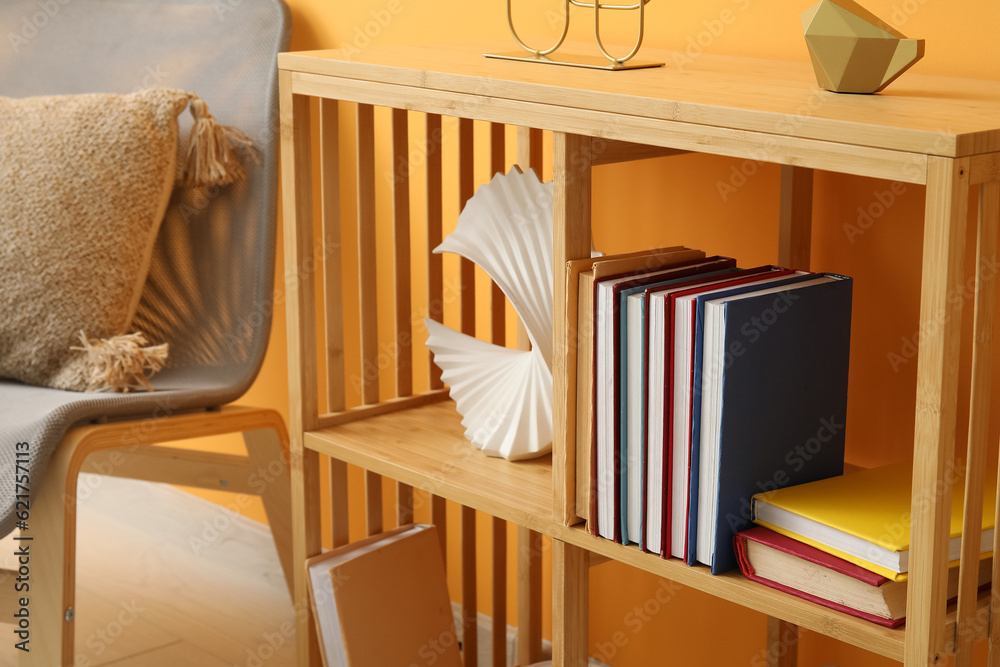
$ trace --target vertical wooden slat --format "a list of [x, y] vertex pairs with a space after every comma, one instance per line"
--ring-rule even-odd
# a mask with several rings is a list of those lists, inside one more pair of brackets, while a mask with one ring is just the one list
[[[438, 322], [443, 322], [443, 271], [442, 256], [432, 252], [442, 241], [443, 202], [442, 197], [442, 123], [440, 115], [428, 114], [426, 118], [426, 134], [425, 147], [427, 176], [426, 180], [428, 263], [428, 318]], [[429, 385], [432, 390], [443, 387], [440, 370], [433, 361], [433, 354], [428, 350], [429, 360]]]
[[768, 617], [767, 630], [766, 667], [797, 667], [797, 647], [799, 639], [799, 630], [797, 625], [772, 617]]
[[[517, 163], [521, 170], [533, 169], [540, 180], [542, 177], [543, 153], [543, 131], [538, 129], [519, 126], [517, 130]], [[523, 323], [518, 319], [517, 328], [517, 348], [523, 350], [530, 350], [530, 343]]]
[[380, 475], [371, 471], [365, 471], [366, 524], [366, 531], [369, 536], [383, 532], [382, 503], [382, 480]]
[[414, 491], [412, 486], [399, 482], [396, 483], [397, 497], [397, 524], [401, 526], [414, 523]]
[[517, 162], [522, 170], [534, 169], [540, 180], [542, 179], [543, 159], [543, 131], [539, 129], [519, 126], [517, 130]]
[[[778, 261], [779, 265], [800, 270], [808, 270], [810, 265], [813, 188], [813, 170], [789, 165], [781, 165], [781, 174], [779, 218], [779, 238]], [[797, 645], [798, 629], [795, 625], [772, 617], [768, 617], [767, 651], [768, 667], [793, 667], [797, 662]], [[795, 637], [796, 641], [789, 646], [784, 643], [787, 637]]]
[[[491, 340], [495, 345], [505, 346], [506, 328], [506, 303], [504, 294], [498, 285], [491, 281], [490, 302], [491, 326]], [[505, 125], [496, 123], [490, 123], [490, 178], [499, 173], [504, 173], [506, 164], [505, 149]]]
[[346, 462], [333, 458], [329, 458], [329, 465], [331, 496], [330, 495], [332, 544], [334, 548], [348, 544], [350, 540], [349, 535], [349, 507], [348, 470]]
[[[316, 352], [315, 326], [316, 322], [314, 277], [295, 270], [305, 266], [312, 253], [313, 233], [311, 170], [310, 103], [308, 97], [293, 95], [290, 71], [279, 71], [281, 166], [281, 183], [284, 194], [283, 205], [285, 263], [288, 275], [286, 282], [286, 316], [288, 342], [290, 411], [289, 415], [293, 561], [300, 564], [321, 551], [319, 465], [317, 452], [304, 448], [303, 431], [315, 429], [318, 421], [318, 379], [312, 370]], [[321, 663], [317, 636], [308, 601], [308, 583], [304, 567], [294, 569], [293, 597], [296, 610], [296, 643], [300, 666], [318, 667]]]
[[464, 667], [476, 667], [478, 654], [477, 600], [476, 581], [476, 510], [463, 505], [461, 509], [461, 555], [463, 646], [462, 645], [463, 663]]
[[408, 112], [404, 109], [392, 109], [393, 197], [395, 300], [396, 372], [396, 396], [408, 396], [412, 394], [412, 336], [411, 323], [412, 319], [410, 265], [410, 222]]
[[553, 667], [586, 667], [588, 662], [589, 552], [584, 549], [553, 539], [553, 617], [552, 622], [553, 644]]
[[345, 410], [345, 379], [342, 260], [341, 249], [340, 188], [338, 101], [320, 98], [319, 103], [320, 127], [321, 205], [322, 237], [325, 248], [323, 265], [325, 326], [327, 373], [326, 377], [327, 406], [330, 413]]
[[378, 361], [376, 233], [375, 180], [374, 107], [366, 104], [357, 104], [357, 211], [360, 347], [362, 400], [365, 405], [379, 402], [379, 372]]
[[813, 196], [813, 170], [806, 168], [789, 165], [781, 165], [781, 172], [779, 230], [779, 264], [784, 267], [807, 271], [810, 263], [812, 208]]
[[955, 667], [970, 667], [973, 663], [973, 646], [976, 633], [978, 588], [984, 486], [988, 448], [990, 412], [990, 389], [992, 377], [992, 334], [995, 293], [995, 276], [988, 274], [995, 264], [997, 239], [997, 181], [980, 185], [980, 200], [977, 235], [976, 277], [969, 423], [966, 467], [963, 530], [955, 652]]
[[[460, 208], [464, 209], [465, 204], [474, 195], [474, 125], [471, 119], [459, 118], [458, 152], [458, 172], [459, 186], [458, 191]], [[460, 272], [459, 279], [461, 332], [475, 336], [475, 266], [472, 261], [460, 257]]]
[[492, 517], [492, 656], [492, 667], [506, 667], [507, 651], [506, 640], [507, 616], [507, 523], [503, 519]]
[[518, 596], [518, 664], [523, 665], [530, 665], [541, 660], [541, 631], [542, 535], [526, 527], [518, 526]]
[[490, 180], [498, 173], [505, 173], [506, 169], [506, 141], [505, 132], [506, 126], [501, 123], [490, 123]]
[[[404, 109], [392, 109], [393, 176], [393, 206], [395, 267], [397, 367], [396, 372], [396, 396], [407, 396], [412, 394], [412, 308], [410, 278], [410, 201], [409, 192], [410, 172], [409, 157], [408, 112]], [[402, 525], [413, 523], [413, 487], [397, 481], [397, 524]], [[428, 234], [435, 226], [438, 231], [438, 244], [440, 240], [440, 151], [434, 150], [438, 157], [438, 196], [436, 201], [438, 206], [436, 227], [430, 210], [432, 197], [428, 196]], [[429, 131], [427, 140], [429, 148], [436, 135]], [[439, 260], [437, 290], [440, 294], [440, 264]], [[428, 195], [432, 180], [428, 177]], [[429, 281], [429, 293], [434, 290]], [[432, 378], [434, 366], [432, 361]]]
[[951, 297], [961, 291], [965, 232], [969, 187], [969, 160], [932, 157], [928, 160], [920, 320], [920, 347], [918, 356], [910, 559], [904, 656], [907, 667], [930, 666], [941, 663], [945, 646], [944, 625], [950, 523], [952, 470], [955, 439], [962, 302]]
[[591, 138], [558, 132], [554, 136], [553, 172], [554, 176], [554, 287], [553, 420], [552, 460], [555, 519], [569, 525], [577, 522], [575, 493], [576, 361], [575, 326], [569, 322], [565, 270], [567, 260], [589, 257], [591, 252]]
[[436, 495], [432, 495], [431, 500], [431, 521], [437, 528], [443, 560], [447, 569], [447, 503], [445, 498]]

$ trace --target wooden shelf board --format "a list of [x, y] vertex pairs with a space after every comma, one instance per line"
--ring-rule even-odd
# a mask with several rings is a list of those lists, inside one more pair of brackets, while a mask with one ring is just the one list
[[[502, 42], [423, 46], [382, 46], [346, 55], [341, 49], [279, 54], [279, 68], [296, 72], [396, 84], [437, 91], [546, 104], [548, 113], [559, 115], [560, 108], [585, 109], [719, 127], [926, 154], [957, 156], [1000, 151], [1000, 126], [997, 122], [997, 109], [1000, 104], [1000, 82], [950, 78], [909, 73], [878, 95], [842, 95], [819, 89], [811, 66], [806, 62], [788, 62], [705, 54], [694, 62], [682, 53], [650, 48], [643, 49], [643, 58], [667, 62], [666, 67], [615, 73], [488, 59], [482, 53], [512, 48], [512, 43]], [[566, 44], [566, 52], [585, 52], [587, 44]]]
[[361, 421], [305, 433], [305, 445], [316, 451], [524, 526], [546, 525], [552, 522], [552, 483], [551, 455], [529, 461], [513, 462], [485, 456], [467, 440], [453, 401], [447, 400], [420, 407], [396, 411]]
[[895, 660], [902, 661], [905, 628], [890, 629], [807, 601], [746, 579], [737, 571], [713, 576], [706, 566], [688, 566], [678, 559], [665, 559], [643, 552], [636, 546], [624, 546], [589, 534], [580, 527], [565, 528], [558, 537], [599, 554], [748, 608], [776, 617], [812, 631], [852, 644]]

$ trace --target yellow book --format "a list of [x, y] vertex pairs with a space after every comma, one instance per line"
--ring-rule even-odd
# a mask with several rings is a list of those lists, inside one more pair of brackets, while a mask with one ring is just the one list
[[[759, 494], [753, 497], [753, 521], [779, 533], [810, 545], [895, 581], [906, 580], [910, 539], [912, 461], [895, 464]], [[952, 490], [949, 560], [956, 564], [960, 555], [964, 504], [964, 474], [956, 475]], [[993, 501], [996, 495], [996, 476], [989, 473], [985, 481], [981, 552], [987, 557], [992, 551], [994, 522]]]

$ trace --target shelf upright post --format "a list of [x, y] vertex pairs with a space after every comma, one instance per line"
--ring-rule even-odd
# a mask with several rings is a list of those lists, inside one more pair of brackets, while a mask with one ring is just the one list
[[788, 622], [768, 615], [767, 625], [766, 667], [797, 667], [797, 649], [800, 636], [799, 627], [793, 623]]
[[588, 667], [588, 624], [590, 551], [553, 538], [553, 667]]
[[968, 158], [958, 159], [930, 156], [927, 163], [925, 223], [924, 229], [913, 473], [912, 485], [909, 584], [904, 661], [905, 667], [927, 667], [941, 664], [951, 639], [945, 636], [946, 591], [952, 484], [956, 477], [953, 460], [956, 432], [962, 300], [953, 297], [961, 292], [970, 179], [970, 162]]
[[784, 267], [800, 270], [808, 270], [810, 259], [813, 189], [813, 169], [782, 164], [781, 169], [779, 231], [779, 264]]
[[[792, 165], [781, 165], [780, 181], [779, 240], [778, 262], [780, 266], [801, 270], [808, 270], [810, 265], [813, 188], [813, 170]], [[797, 625], [769, 616], [767, 627], [767, 667], [795, 667], [797, 663], [797, 646], [799, 638], [799, 630]]]
[[[283, 207], [289, 372], [290, 411], [289, 416], [293, 562], [300, 564], [321, 551], [319, 466], [318, 453], [304, 447], [304, 433], [318, 427], [318, 379], [312, 368], [316, 358], [315, 267], [312, 248], [313, 238], [310, 120], [310, 101], [307, 96], [294, 94], [292, 88], [292, 72], [282, 69], [279, 74], [281, 165]], [[319, 667], [321, 663], [317, 637], [308, 600], [308, 584], [304, 567], [295, 567], [293, 596], [295, 608], [297, 664], [301, 667]]]
[[[984, 505], [985, 479], [989, 473], [990, 427], [994, 306], [996, 298], [995, 270], [997, 255], [998, 221], [1000, 217], [1000, 179], [980, 183], [975, 274], [975, 293], [971, 381], [963, 527], [963, 536], [956, 624], [955, 667], [972, 667], [974, 660], [974, 646], [981, 627], [989, 625], [989, 615], [983, 616], [978, 608], [980, 559]], [[996, 660], [995, 649], [991, 643], [992, 660]], [[992, 507], [995, 497], [988, 498]], [[991, 605], [996, 597], [995, 593], [991, 598]]]
[[554, 520], [569, 526], [577, 522], [575, 507], [575, 488], [576, 322], [568, 322], [568, 307], [565, 279], [566, 261], [589, 257], [592, 249], [591, 224], [591, 186], [592, 150], [591, 138], [557, 131], [554, 136], [553, 172], [554, 184], [554, 331], [553, 380], [554, 384], [553, 447]]
[[[567, 260], [589, 257], [592, 248], [591, 227], [591, 179], [592, 153], [591, 138], [557, 131], [554, 135], [553, 173], [554, 181], [554, 345], [553, 378], [554, 383], [553, 450], [554, 519], [568, 525], [576, 522], [575, 503], [575, 410], [576, 322], [569, 322], [566, 287], [564, 275]], [[554, 667], [583, 667], [587, 664], [588, 572], [589, 552], [553, 539], [553, 615]]]

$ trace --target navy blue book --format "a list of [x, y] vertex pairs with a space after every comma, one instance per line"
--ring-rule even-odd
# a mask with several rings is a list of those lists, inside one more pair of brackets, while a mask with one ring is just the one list
[[693, 353], [691, 407], [691, 430], [690, 461], [687, 545], [685, 562], [689, 565], [693, 565], [697, 562], [696, 551], [699, 521], [700, 465], [700, 450], [702, 395], [702, 379], [705, 303], [710, 300], [736, 296], [779, 286], [785, 286], [812, 279], [815, 275], [803, 272], [790, 277], [770, 278], [762, 275], [761, 280], [736, 287], [724, 288], [703, 293], [694, 297], [695, 319], [693, 340], [694, 346]]
[[700, 484], [698, 493], [697, 560], [710, 566], [714, 575], [738, 568], [734, 547], [734, 534], [751, 527], [750, 502], [753, 495], [843, 474], [853, 282], [849, 277], [819, 273], [794, 282], [736, 294], [717, 294], [699, 306], [703, 340], [700, 429]]

